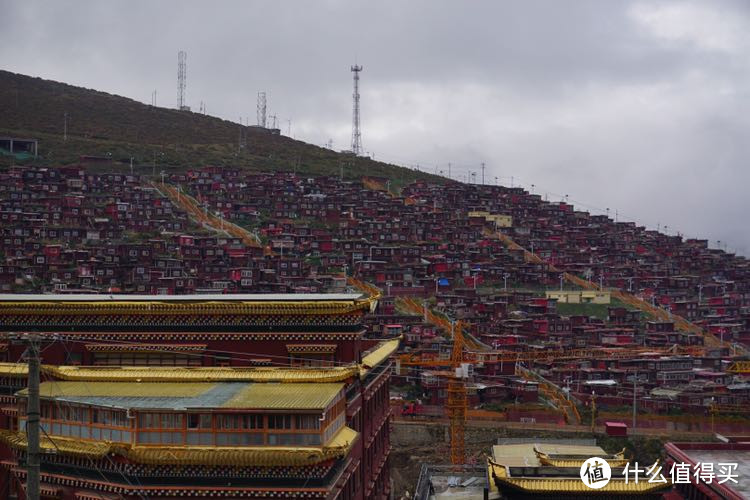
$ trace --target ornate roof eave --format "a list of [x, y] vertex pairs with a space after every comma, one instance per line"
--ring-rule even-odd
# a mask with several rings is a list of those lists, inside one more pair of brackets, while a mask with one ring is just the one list
[[0, 315], [12, 316], [41, 315], [97, 315], [136, 314], [153, 315], [176, 314], [200, 314], [204, 315], [227, 314], [314, 314], [318, 315], [335, 314], [344, 314], [359, 311], [369, 311], [371, 307], [371, 298], [351, 301], [290, 301], [268, 302], [238, 302], [167, 303], [158, 303], [143, 301], [111, 302], [58, 302], [52, 301], [0, 302]]
[[28, 374], [28, 365], [26, 364], [16, 363], [0, 362], [0, 377], [19, 378], [27, 378]]
[[[550, 466], [564, 468], [580, 468], [587, 458], [575, 459], [559, 459], [540, 456], [538, 456], [540, 463], [544, 466]], [[606, 461], [610, 466], [612, 468], [622, 468], [630, 461], [626, 459], [611, 459], [607, 458]]]
[[597, 489], [592, 489], [585, 485], [580, 478], [560, 477], [511, 477], [507, 466], [499, 464], [488, 458], [488, 474], [490, 481], [499, 489], [508, 489], [526, 494], [542, 494], [591, 496], [632, 495], [640, 495], [659, 492], [671, 488], [672, 484], [668, 479], [666, 483], [651, 483], [644, 481], [639, 482], [631, 481], [626, 483], [624, 479], [613, 479], [604, 487]]
[[[547, 466], [575, 468], [580, 468], [585, 461], [590, 457], [582, 456], [559, 454], [548, 454], [541, 451], [534, 447], [534, 451], [541, 465]], [[611, 455], [601, 455], [600, 457], [607, 461], [611, 468], [618, 468], [623, 467], [630, 461], [624, 458], [625, 448], [621, 451]]]
[[[105, 441], [90, 441], [60, 437], [41, 437], [40, 446], [42, 451], [92, 459], [100, 459], [110, 455], [118, 455], [135, 463], [151, 465], [200, 465], [223, 466], [305, 466], [345, 457], [359, 437], [359, 433], [348, 427], [343, 427], [325, 446], [315, 447], [271, 447], [259, 446], [237, 447], [195, 446], [133, 446]], [[27, 446], [27, 439], [25, 434], [0, 429], [0, 442], [16, 449], [25, 450]]]
[[[103, 482], [96, 479], [52, 473], [42, 471], [41, 476], [42, 480], [46, 482], [41, 484], [41, 492], [49, 491], [55, 499], [59, 492], [59, 488], [51, 485], [56, 484], [67, 487], [86, 488], [85, 492], [80, 490], [75, 493], [75, 500], [121, 500], [124, 495], [155, 497], [185, 498], [190, 497], [230, 498], [235, 500], [239, 498], [319, 498], [324, 499], [328, 497], [329, 489], [324, 487], [289, 487], [283, 488], [229, 486], [220, 487], [191, 485], [175, 486], [148, 486], [112, 481]], [[2, 461], [0, 467], [7, 469], [17, 478], [24, 480], [27, 475], [27, 470], [12, 463]]]
[[[144, 367], [68, 366], [43, 365], [40, 370], [47, 376], [55, 380], [72, 381], [94, 381], [127, 382], [131, 381], [150, 382], [266, 382], [319, 383], [342, 382], [358, 376], [362, 377], [388, 359], [399, 348], [400, 338], [383, 341], [363, 356], [362, 363], [328, 368], [248, 367]], [[19, 378], [27, 378], [29, 369], [26, 364], [0, 362], [0, 376]]]
[[98, 343], [100, 344], [85, 344], [86, 350], [90, 352], [135, 352], [139, 353], [162, 352], [204, 352], [208, 346], [204, 344], [114, 344]]
[[[343, 382], [359, 375], [359, 367], [353, 364], [349, 366], [324, 368], [251, 367], [99, 367], [42, 365], [42, 370], [46, 375], [54, 379], [67, 381], [152, 382], [242, 382], [320, 383]], [[0, 362], [0, 374], [6, 364]]]
[[389, 358], [398, 348], [402, 339], [402, 335], [397, 338], [382, 341], [369, 351], [364, 354], [362, 358], [361, 368], [360, 372], [363, 377], [369, 370], [376, 367]]

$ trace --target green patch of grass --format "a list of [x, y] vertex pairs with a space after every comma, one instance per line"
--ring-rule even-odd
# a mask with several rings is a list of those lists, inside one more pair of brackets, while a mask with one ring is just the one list
[[626, 307], [625, 304], [616, 299], [612, 299], [610, 304], [576, 303], [557, 303], [557, 310], [559, 314], [565, 316], [582, 315], [606, 320], [608, 316], [608, 308], [613, 307]]

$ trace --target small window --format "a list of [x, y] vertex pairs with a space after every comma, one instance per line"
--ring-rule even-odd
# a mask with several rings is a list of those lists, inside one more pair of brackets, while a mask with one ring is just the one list
[[291, 415], [268, 415], [268, 429], [292, 429]]
[[297, 415], [296, 417], [295, 428], [300, 430], [305, 429], [313, 429], [315, 430], [320, 429], [320, 420], [317, 415]]
[[187, 427], [190, 429], [211, 429], [211, 414], [188, 414], [188, 423]]
[[263, 415], [247, 415], [243, 418], [245, 419], [245, 424], [244, 429], [263, 429]]

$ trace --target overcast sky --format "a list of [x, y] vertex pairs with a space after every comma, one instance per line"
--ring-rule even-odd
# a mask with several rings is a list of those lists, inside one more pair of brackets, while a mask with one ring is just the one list
[[46, 2], [3, 0], [0, 18], [0, 68], [114, 93], [149, 103], [156, 89], [158, 106], [176, 106], [177, 51], [187, 50], [187, 103], [196, 111], [204, 100], [209, 114], [254, 123], [257, 91], [267, 92], [269, 112], [277, 115], [284, 134], [291, 118], [291, 135], [320, 146], [331, 139], [336, 149], [349, 149], [351, 137], [351, 63], [364, 65], [361, 76], [362, 144], [375, 158], [447, 173], [449, 161], [454, 178], [473, 170], [481, 181], [480, 162], [486, 162], [485, 182], [522, 185], [557, 201], [566, 193], [580, 207], [610, 208], [610, 215], [685, 235], [708, 238], [750, 255], [748, 171], [750, 104], [750, 1], [450, 1], [269, 1], [265, 2], [101, 1]]

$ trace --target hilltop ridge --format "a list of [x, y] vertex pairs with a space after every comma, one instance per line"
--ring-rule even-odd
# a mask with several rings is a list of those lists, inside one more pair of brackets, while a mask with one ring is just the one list
[[[386, 177], [397, 187], [419, 178], [443, 182], [443, 178], [415, 170], [327, 149], [297, 140], [254, 126], [246, 126], [204, 114], [152, 106], [121, 96], [53, 81], [0, 70], [0, 135], [28, 136], [38, 138], [40, 158], [34, 163], [54, 165], [74, 163], [83, 155], [110, 156], [114, 162], [129, 163], [132, 156], [136, 166], [173, 170], [204, 165], [230, 166], [258, 170], [293, 170], [314, 175], [342, 175], [347, 178], [358, 178], [364, 175]], [[67, 141], [63, 141], [64, 113], [68, 115]], [[11, 163], [9, 158], [0, 156], [0, 165]], [[238, 147], [241, 139], [245, 147]]]

